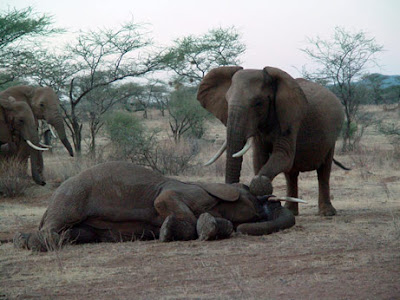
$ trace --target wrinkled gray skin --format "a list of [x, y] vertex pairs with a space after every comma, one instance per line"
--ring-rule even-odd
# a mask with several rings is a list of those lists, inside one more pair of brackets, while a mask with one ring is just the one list
[[[331, 205], [329, 183], [330, 175], [336, 140], [340, 132], [344, 117], [343, 108], [338, 97], [322, 86], [304, 79], [295, 79], [280, 69], [267, 67], [262, 70], [244, 69], [240, 67], [221, 67], [212, 70], [205, 76], [200, 85], [197, 98], [203, 106], [225, 124], [227, 128], [227, 139], [226, 183], [239, 182], [242, 162], [242, 157], [235, 158], [231, 156], [242, 149], [249, 138], [253, 137], [253, 163], [255, 176], [250, 185], [250, 191], [256, 195], [272, 193], [272, 180], [280, 173], [284, 172], [287, 182], [287, 195], [298, 198], [298, 178], [299, 172], [316, 170], [318, 174], [319, 192], [319, 213], [326, 216], [336, 214], [336, 209]], [[298, 215], [298, 203], [286, 203], [294, 214]]]
[[5, 97], [12, 96], [18, 101], [23, 101], [29, 104], [32, 110], [36, 120], [44, 120], [55, 128], [59, 138], [71, 156], [73, 156], [73, 151], [66, 134], [62, 115], [60, 111], [60, 100], [54, 91], [48, 87], [35, 87], [24, 85], [19, 85], [8, 88], [0, 93], [0, 97]]
[[39, 143], [39, 137], [35, 125], [35, 119], [29, 105], [23, 102], [18, 102], [13, 98], [5, 98], [0, 97], [0, 160], [7, 160], [15, 158], [24, 163], [30, 156], [32, 177], [35, 182], [40, 185], [45, 185], [45, 183], [40, 166], [43, 160], [41, 151], [36, 150], [30, 147], [26, 142], [28, 140], [38, 147]]
[[88, 169], [64, 182], [54, 193], [39, 226], [39, 231], [28, 234], [18, 232], [13, 240], [16, 247], [45, 251], [51, 249], [49, 241], [54, 241], [58, 244], [62, 235], [66, 241], [74, 243], [108, 242], [159, 238], [163, 241], [200, 239], [207, 240], [228, 237], [234, 229], [243, 233], [256, 235], [267, 234], [293, 226], [295, 222], [293, 214], [279, 203], [266, 201], [265, 197], [259, 199], [249, 193], [245, 186], [238, 184], [185, 183], [165, 177], [148, 169], [126, 162], [108, 162]]

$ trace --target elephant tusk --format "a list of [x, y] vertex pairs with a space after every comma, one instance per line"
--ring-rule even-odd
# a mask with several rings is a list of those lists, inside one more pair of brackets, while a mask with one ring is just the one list
[[49, 128], [51, 132], [51, 134], [52, 134], [54, 138], [58, 138], [57, 137], [54, 132], [51, 126], [49, 124]]
[[36, 150], [43, 151], [45, 151], [49, 149], [47, 148], [42, 148], [35, 145], [29, 140], [26, 140], [27, 144], [31, 147]]
[[50, 145], [48, 145], [41, 143], [39, 143], [39, 146], [46, 148], [50, 148], [48, 149], [54, 148]]
[[246, 142], [245, 147], [244, 145], [243, 149], [236, 153], [231, 156], [235, 158], [243, 156], [251, 147], [252, 142], [253, 138], [251, 136]]
[[218, 151], [208, 162], [204, 164], [204, 166], [208, 166], [212, 164], [223, 154], [227, 147], [227, 141], [225, 140], [222, 146]]
[[267, 199], [270, 201], [284, 201], [289, 202], [300, 203], [307, 204], [308, 202], [304, 200], [298, 198], [290, 197], [278, 197], [274, 196]]

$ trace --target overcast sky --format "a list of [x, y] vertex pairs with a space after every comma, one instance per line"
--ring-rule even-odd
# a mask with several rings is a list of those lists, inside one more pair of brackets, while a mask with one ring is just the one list
[[280, 68], [297, 77], [303, 65], [310, 62], [300, 49], [307, 46], [306, 37], [330, 37], [336, 25], [351, 31], [365, 31], [380, 44], [384, 46], [385, 51], [379, 55], [381, 68], [371, 69], [371, 72], [378, 72], [391, 75], [400, 75], [400, 0], [304, 0], [300, 1], [292, 0], [203, 0], [199, 1], [183, 0], [109, 0], [70, 0], [66, 1], [50, 0], [0, 0], [0, 11], [15, 7], [19, 9], [32, 5], [37, 12], [53, 15], [55, 27], [61, 27], [74, 31], [116, 26], [132, 19], [138, 23], [147, 23], [156, 43], [166, 45], [176, 38], [191, 34], [200, 35], [212, 28], [234, 26], [241, 32], [243, 41], [247, 47], [246, 53], [242, 58], [244, 68], [261, 68], [268, 65]]

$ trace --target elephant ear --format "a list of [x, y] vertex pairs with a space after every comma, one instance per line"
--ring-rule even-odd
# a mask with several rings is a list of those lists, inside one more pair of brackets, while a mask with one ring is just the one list
[[297, 134], [293, 130], [297, 131], [300, 125], [301, 120], [303, 119], [306, 108], [308, 102], [304, 93], [296, 81], [289, 74], [279, 69], [271, 67], [265, 67], [263, 70], [266, 84], [271, 85], [275, 87], [275, 104], [276, 112], [282, 135], [289, 135], [293, 133]]
[[233, 186], [227, 184], [217, 183], [197, 183], [195, 184], [199, 186], [202, 188], [211, 195], [225, 201], [233, 202], [238, 200], [240, 195], [240, 190], [237, 188]]
[[203, 107], [213, 114], [225, 125], [227, 124], [228, 112], [228, 105], [226, 100], [225, 95], [231, 85], [231, 81], [232, 77], [238, 70], [242, 70], [244, 68], [237, 66], [226, 66], [213, 69], [204, 77], [199, 87], [198, 91], [197, 98]]
[[16, 103], [17, 103], [15, 98], [11, 96], [10, 95], [7, 99], [3, 98], [0, 99], [0, 106], [4, 108], [6, 110], [10, 111], [14, 110]]

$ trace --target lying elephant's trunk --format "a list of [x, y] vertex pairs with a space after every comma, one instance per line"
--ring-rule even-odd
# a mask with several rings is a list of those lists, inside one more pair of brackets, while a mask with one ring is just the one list
[[295, 218], [292, 212], [288, 209], [284, 207], [279, 207], [274, 211], [274, 215], [273, 220], [255, 223], [248, 223], [242, 224], [237, 227], [237, 232], [250, 235], [264, 235], [268, 234], [289, 228], [295, 225]]

